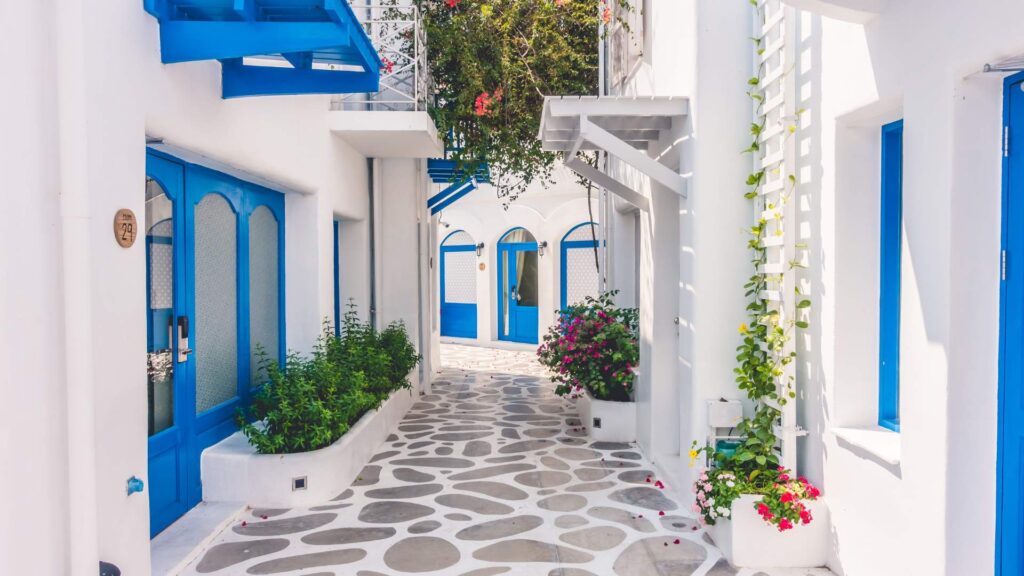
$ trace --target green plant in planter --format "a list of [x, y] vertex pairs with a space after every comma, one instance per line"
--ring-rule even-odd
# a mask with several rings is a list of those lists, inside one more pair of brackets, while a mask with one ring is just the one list
[[562, 395], [578, 396], [585, 387], [595, 399], [626, 402], [631, 401], [634, 379], [634, 370], [639, 361], [638, 334], [638, 309], [616, 307], [614, 303], [615, 292], [608, 292], [596, 298], [587, 297], [584, 302], [571, 306], [560, 312], [558, 322], [550, 328], [538, 350], [539, 361], [553, 372], [553, 379], [559, 383], [555, 393]]
[[392, 383], [402, 388], [411, 388], [408, 376], [412, 369], [422, 360], [422, 356], [418, 354], [408, 335], [404, 322], [398, 321], [390, 324], [380, 332], [379, 342], [389, 359], [389, 378]]

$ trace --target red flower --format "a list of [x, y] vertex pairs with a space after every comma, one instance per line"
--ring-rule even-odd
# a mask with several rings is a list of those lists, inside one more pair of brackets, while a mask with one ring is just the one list
[[461, 0], [445, 0], [445, 4], [450, 8], [454, 8], [459, 2]]
[[665, 512], [663, 511], [659, 511], [659, 516], [665, 516]]
[[785, 503], [791, 502], [794, 500], [794, 496], [792, 493], [788, 492], [784, 492], [780, 497], [780, 502]]
[[788, 530], [793, 528], [793, 525], [791, 521], [785, 518], [779, 520], [778, 528], [780, 532]]
[[767, 505], [762, 502], [758, 504], [757, 511], [761, 516], [766, 517], [770, 514], [770, 510]]
[[663, 482], [659, 480], [655, 482], [655, 486], [660, 489], [664, 489], [664, 484], [662, 483]]
[[681, 543], [680, 539], [676, 538], [673, 543], [678, 545], [679, 544]]
[[382, 57], [382, 62], [385, 73], [389, 74], [393, 72], [394, 64], [395, 63], [386, 57]]
[[800, 517], [803, 524], [808, 524], [812, 521], [812, 517], [809, 511], [804, 510], [800, 512]]

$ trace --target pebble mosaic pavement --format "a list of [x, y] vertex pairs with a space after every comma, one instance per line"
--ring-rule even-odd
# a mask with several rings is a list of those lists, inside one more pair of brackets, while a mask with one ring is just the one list
[[185, 568], [184, 574], [249, 575], [290, 574], [305, 576], [396, 576], [408, 574], [475, 576], [827, 576], [828, 570], [736, 570], [730, 567], [691, 516], [656, 486], [657, 479], [635, 445], [589, 442], [570, 402], [557, 397], [532, 353], [475, 348], [446, 343], [441, 354], [445, 367], [434, 380], [432, 394], [422, 396], [350, 488], [331, 501], [313, 507], [287, 510], [255, 509], [244, 512]]

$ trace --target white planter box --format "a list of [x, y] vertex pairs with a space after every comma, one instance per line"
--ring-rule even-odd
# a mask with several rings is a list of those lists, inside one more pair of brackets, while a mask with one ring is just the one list
[[718, 519], [715, 525], [707, 527], [709, 534], [729, 562], [736, 568], [810, 568], [824, 566], [827, 561], [830, 538], [830, 521], [828, 507], [823, 499], [806, 503], [813, 517], [812, 523], [805, 525], [801, 524], [786, 532], [779, 532], [777, 527], [766, 522], [757, 514], [753, 503], [760, 501], [761, 495], [742, 495], [732, 503], [731, 520]]
[[[254, 507], [287, 508], [319, 504], [331, 500], [349, 486], [387, 437], [398, 425], [414, 402], [413, 393], [409, 390], [397, 390], [378, 409], [364, 414], [351, 429], [332, 445], [322, 449], [309, 452], [279, 455], [258, 455], [240, 431], [203, 451], [201, 458], [201, 473], [204, 502], [242, 502]], [[305, 489], [293, 490], [293, 479], [305, 477]]]
[[576, 406], [582, 423], [591, 438], [596, 441], [619, 442], [634, 442], [636, 438], [636, 402], [614, 402], [594, 399], [585, 389], [584, 394], [576, 400]]

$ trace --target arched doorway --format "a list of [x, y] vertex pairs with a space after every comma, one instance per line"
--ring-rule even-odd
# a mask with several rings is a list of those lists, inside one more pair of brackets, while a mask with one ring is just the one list
[[584, 300], [586, 296], [597, 297], [600, 292], [600, 278], [594, 251], [598, 244], [592, 232], [590, 222], [584, 222], [570, 229], [562, 239], [560, 245], [560, 306], [563, 310], [570, 305]]
[[499, 340], [536, 344], [538, 340], [538, 245], [534, 236], [524, 228], [514, 228], [506, 233], [498, 242], [498, 279], [498, 332]]
[[460, 230], [449, 234], [442, 243], [440, 251], [441, 298], [440, 311], [441, 337], [477, 338], [476, 255], [476, 247], [472, 237], [465, 231]]

